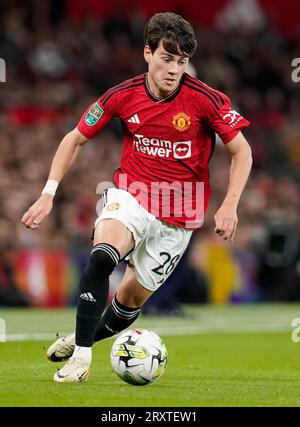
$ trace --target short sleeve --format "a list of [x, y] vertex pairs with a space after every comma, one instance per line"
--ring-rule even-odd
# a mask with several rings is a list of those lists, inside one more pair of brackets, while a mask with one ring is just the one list
[[81, 134], [82, 134], [87, 138], [92, 138], [94, 137], [105, 128], [105, 127], [114, 117], [118, 115], [117, 109], [117, 103], [116, 96], [107, 96], [105, 92], [97, 101], [90, 105], [87, 109], [83, 114], [80, 120], [77, 125], [77, 128]]
[[238, 112], [232, 108], [230, 100], [227, 96], [218, 92], [221, 102], [218, 104], [209, 102], [207, 110], [206, 119], [209, 125], [220, 137], [225, 144], [231, 141], [237, 134], [240, 131], [246, 127], [251, 123], [247, 120]]

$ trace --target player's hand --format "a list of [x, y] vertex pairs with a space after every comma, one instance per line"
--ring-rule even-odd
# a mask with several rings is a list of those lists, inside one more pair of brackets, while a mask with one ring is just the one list
[[225, 240], [230, 240], [228, 241], [233, 242], [238, 222], [236, 207], [228, 204], [223, 204], [217, 212], [214, 217], [215, 221], [215, 231], [217, 235], [221, 237]]
[[53, 205], [53, 196], [47, 194], [43, 194], [24, 214], [21, 220], [24, 225], [28, 228], [37, 229], [45, 217], [51, 212]]

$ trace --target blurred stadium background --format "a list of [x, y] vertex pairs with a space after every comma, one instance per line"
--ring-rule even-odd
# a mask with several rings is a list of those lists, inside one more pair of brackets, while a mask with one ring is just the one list
[[[179, 1], [163, 0], [147, 2], [132, 0], [89, 1], [79, 0], [7, 0], [0, 3], [0, 57], [6, 61], [6, 81], [0, 84], [0, 305], [56, 308], [74, 306], [79, 275], [88, 257], [91, 244], [90, 236], [96, 214], [95, 206], [99, 198], [95, 191], [98, 183], [111, 180], [122, 150], [120, 124], [114, 121], [101, 136], [85, 146], [77, 162], [64, 179], [56, 196], [54, 210], [37, 232], [28, 230], [19, 223], [23, 213], [38, 197], [46, 181], [52, 157], [62, 137], [75, 126], [85, 108], [109, 87], [146, 70], [142, 54], [144, 25], [148, 17], [159, 11], [174, 11], [189, 19], [195, 28], [199, 45], [190, 70], [200, 79], [229, 95], [235, 106], [251, 123], [245, 134], [253, 149], [254, 168], [239, 207], [239, 225], [234, 244], [223, 243], [215, 236], [213, 216], [226, 192], [230, 160], [222, 144], [218, 143], [210, 165], [213, 194], [204, 227], [194, 235], [191, 246], [174, 274], [146, 306], [144, 313], [179, 314], [181, 303], [211, 303], [215, 304], [300, 301], [300, 171], [300, 84], [292, 81], [292, 59], [300, 56], [300, 15], [298, 1], [286, 0], [283, 7], [281, 0], [241, 0]], [[124, 266], [120, 266], [111, 279], [111, 296], [118, 283]]]

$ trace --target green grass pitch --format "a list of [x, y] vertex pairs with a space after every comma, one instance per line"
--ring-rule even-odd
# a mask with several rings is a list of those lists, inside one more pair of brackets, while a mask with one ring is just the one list
[[5, 319], [7, 341], [0, 343], [1, 372], [0, 377], [0, 406], [53, 406], [142, 407], [229, 406], [300, 406], [300, 343], [293, 342], [291, 338], [291, 323], [293, 319], [300, 316], [300, 306], [296, 304], [284, 305], [263, 305], [214, 307], [210, 306], [185, 307], [185, 318], [162, 318], [142, 316], [133, 326], [155, 330], [163, 339], [168, 349], [168, 363], [165, 373], [155, 384], [139, 387], [132, 386], [122, 382], [110, 368], [110, 349], [114, 339], [105, 340], [94, 347], [91, 374], [89, 382], [77, 384], [55, 384], [52, 379], [55, 370], [63, 365], [49, 362], [46, 358], [45, 351], [48, 346], [55, 338], [56, 332], [69, 332], [74, 329], [75, 310], [44, 310], [24, 309], [20, 310], [0, 309], [0, 318]]

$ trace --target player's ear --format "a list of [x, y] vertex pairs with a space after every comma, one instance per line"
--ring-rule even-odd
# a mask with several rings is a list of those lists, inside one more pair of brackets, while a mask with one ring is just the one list
[[150, 57], [152, 54], [150, 47], [147, 44], [144, 48], [144, 57], [146, 62], [149, 63]]

